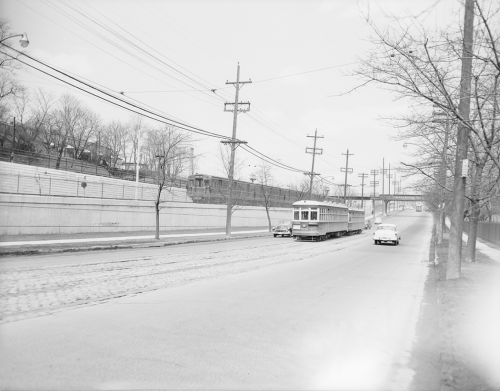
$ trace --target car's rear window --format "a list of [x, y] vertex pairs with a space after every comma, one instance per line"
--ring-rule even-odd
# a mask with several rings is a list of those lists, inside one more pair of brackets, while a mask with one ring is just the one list
[[377, 230], [391, 230], [395, 231], [397, 229], [393, 226], [382, 226], [382, 225], [377, 227]]

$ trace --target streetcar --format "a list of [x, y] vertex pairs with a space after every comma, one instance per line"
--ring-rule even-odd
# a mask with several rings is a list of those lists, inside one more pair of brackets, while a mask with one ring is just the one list
[[338, 237], [349, 234], [361, 233], [365, 226], [365, 214], [364, 210], [358, 209], [351, 209], [344, 205], [335, 203], [314, 201], [310, 200], [303, 200], [293, 203], [292, 235], [294, 239], [299, 240], [322, 241], [332, 237]]

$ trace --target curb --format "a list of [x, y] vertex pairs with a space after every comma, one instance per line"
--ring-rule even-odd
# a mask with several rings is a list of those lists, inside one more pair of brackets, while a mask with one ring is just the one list
[[258, 237], [268, 236], [269, 232], [263, 233], [252, 235], [246, 235], [225, 237], [198, 239], [190, 239], [167, 242], [150, 242], [150, 241], [143, 243], [118, 245], [116, 244], [108, 244], [87, 246], [75, 247], [54, 248], [42, 249], [20, 250], [16, 250], [0, 252], [0, 258], [8, 256], [19, 256], [42, 255], [71, 252], [99, 251], [108, 250], [116, 250], [140, 248], [147, 248], [164, 247], [184, 244], [210, 242], [231, 240], [238, 239], [244, 239]]

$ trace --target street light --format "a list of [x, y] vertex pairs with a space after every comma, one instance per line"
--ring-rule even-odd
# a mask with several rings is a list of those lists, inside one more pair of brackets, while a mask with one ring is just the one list
[[29, 41], [26, 33], [22, 34], [18, 34], [12, 35], [1, 40], [0, 43], [4, 45], [6, 44], [2, 43], [8, 39], [16, 37], [21, 37], [20, 42], [19, 40], [20, 45], [24, 48], [28, 46], [29, 45]]

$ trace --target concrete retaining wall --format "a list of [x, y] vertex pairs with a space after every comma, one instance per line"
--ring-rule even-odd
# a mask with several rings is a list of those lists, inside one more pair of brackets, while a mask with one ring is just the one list
[[[92, 175], [86, 175], [73, 172], [6, 162], [0, 162], [0, 193], [30, 195], [73, 197], [111, 199], [153, 201], [157, 196], [157, 185], [146, 183], [128, 181]], [[187, 194], [186, 188], [173, 188], [162, 191], [162, 201], [185, 202], [192, 202], [191, 198]], [[84, 182], [86, 187], [81, 187]]]
[[[145, 201], [93, 199], [5, 194], [0, 194], [0, 235], [41, 234], [59, 234], [97, 232], [115, 232], [150, 231], [155, 229], [155, 214], [153, 201]], [[160, 214], [160, 230], [167, 230], [211, 228], [225, 228], [226, 214], [226, 206], [176, 202], [168, 202], [163, 204]], [[264, 227], [268, 225], [266, 213], [264, 207], [244, 207], [233, 212], [232, 227]], [[271, 211], [272, 224], [276, 225], [279, 220], [291, 219], [291, 209], [277, 208]]]

